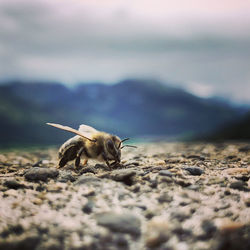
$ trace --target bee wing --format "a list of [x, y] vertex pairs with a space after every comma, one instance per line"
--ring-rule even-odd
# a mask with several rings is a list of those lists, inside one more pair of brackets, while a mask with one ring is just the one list
[[90, 126], [82, 124], [83, 125], [80, 125], [78, 130], [84, 135], [87, 137], [91, 137], [90, 138], [92, 137], [92, 134], [96, 133], [99, 131], [94, 128]]
[[61, 129], [66, 131], [71, 132], [80, 136], [90, 141], [95, 142], [95, 140], [93, 140], [88, 137], [83, 133], [82, 132], [67, 126], [64, 126], [59, 124], [49, 123], [45, 123], [48, 125]]

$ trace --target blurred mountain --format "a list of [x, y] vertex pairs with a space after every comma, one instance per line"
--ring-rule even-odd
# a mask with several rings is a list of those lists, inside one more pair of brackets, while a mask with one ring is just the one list
[[243, 116], [242, 118], [238, 119], [227, 125], [226, 125], [210, 135], [206, 135], [203, 139], [214, 141], [236, 140], [239, 141], [250, 141], [250, 112]]
[[114, 85], [107, 85], [98, 83], [80, 84], [71, 89], [59, 83], [33, 83], [13, 82], [0, 86], [0, 139], [0, 146], [39, 145], [57, 144], [70, 137], [69, 133], [45, 125], [46, 121], [68, 125], [76, 128], [83, 123], [90, 125], [98, 129], [113, 133], [122, 137], [127, 136], [137, 137], [146, 136], [155, 136], [167, 138], [186, 138], [202, 133], [208, 133], [240, 117], [240, 111], [230, 105], [207, 99], [199, 98], [181, 89], [168, 86], [157, 81], [129, 79]]

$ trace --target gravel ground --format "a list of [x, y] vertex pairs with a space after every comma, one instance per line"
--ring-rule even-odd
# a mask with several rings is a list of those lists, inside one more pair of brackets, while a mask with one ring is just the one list
[[122, 164], [110, 172], [104, 165], [89, 161], [88, 165], [77, 171], [71, 163], [61, 169], [57, 169], [57, 149], [39, 150], [28, 152], [11, 152], [0, 154], [0, 249], [125, 249], [164, 249], [168, 250], [209, 249], [227, 250], [234, 249], [250, 249], [250, 148], [249, 144], [210, 144], [152, 143], [139, 145], [137, 149], [128, 148], [123, 150]]

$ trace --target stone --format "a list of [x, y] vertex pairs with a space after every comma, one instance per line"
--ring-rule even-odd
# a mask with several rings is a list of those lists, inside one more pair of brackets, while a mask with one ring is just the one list
[[[12, 165], [0, 164], [0, 249], [45, 249], [49, 250], [66, 249], [165, 249], [171, 250], [212, 249], [216, 250], [235, 249], [250, 249], [248, 244], [250, 232], [248, 220], [248, 211], [250, 206], [249, 193], [243, 191], [249, 189], [250, 155], [243, 152], [238, 153], [238, 149], [247, 144], [242, 142], [233, 143], [229, 142], [221, 143], [172, 143], [158, 142], [154, 143], [141, 143], [136, 150], [122, 150], [122, 163], [115, 169], [110, 169], [105, 165], [96, 165], [91, 159], [86, 167], [88, 171], [81, 176], [81, 169], [75, 169], [73, 161], [59, 170], [58, 176], [47, 181], [28, 182], [25, 175], [32, 168], [40, 167], [44, 169], [49, 169], [57, 166], [57, 148], [41, 149], [35, 151], [16, 151], [6, 152], [6, 161]], [[205, 171], [201, 176], [190, 175], [184, 167], [198, 167]], [[28, 165], [13, 164], [17, 156], [21, 156], [30, 161]], [[139, 164], [138, 168], [132, 165], [125, 167], [126, 161], [135, 161], [135, 155], [141, 156], [136, 160]], [[244, 190], [233, 189], [230, 184], [241, 180], [240, 185]], [[180, 162], [170, 163], [163, 162], [168, 158], [175, 160], [180, 157]], [[204, 156], [206, 161], [195, 158], [186, 158], [191, 155]], [[42, 239], [38, 243], [29, 236], [34, 236]], [[229, 155], [237, 156], [230, 160], [225, 159]], [[22, 189], [17, 183], [27, 186]], [[50, 162], [43, 161], [39, 163], [39, 159], [45, 159]], [[94, 173], [90, 173], [91, 168], [95, 169]], [[31, 166], [37, 162], [37, 166]]]
[[2, 231], [0, 235], [5, 238], [12, 234], [17, 235], [21, 235], [24, 231], [23, 227], [21, 226], [23, 225], [17, 224], [13, 225], [10, 225], [8, 228], [8, 229]]
[[192, 234], [192, 230], [188, 229], [184, 229], [182, 226], [177, 224], [178, 225], [174, 228], [173, 228], [172, 232], [177, 235], [180, 240], [181, 241], [185, 241], [190, 238], [191, 238]]
[[94, 206], [94, 202], [92, 200], [88, 200], [88, 202], [83, 206], [82, 211], [87, 214], [90, 214], [92, 211]]
[[76, 182], [75, 180], [75, 185], [90, 184], [99, 183], [101, 179], [97, 177], [93, 176], [88, 176], [82, 175]]
[[133, 183], [132, 177], [136, 175], [137, 173], [137, 171], [133, 169], [118, 169], [120, 170], [115, 170], [110, 173], [110, 178], [113, 180], [125, 183], [125, 184], [130, 185]]
[[76, 181], [76, 178], [73, 176], [72, 175], [70, 171], [60, 171], [58, 181], [63, 183], [67, 183], [68, 181], [72, 182]]
[[146, 238], [146, 246], [150, 248], [155, 248], [160, 246], [160, 245], [168, 240], [170, 236], [170, 232], [169, 230], [167, 221], [162, 220], [160, 217], [155, 217], [157, 218], [153, 218], [147, 225]]
[[107, 170], [108, 167], [104, 164], [101, 164], [97, 163], [96, 165], [95, 163], [94, 169], [98, 169]]
[[58, 176], [59, 172], [57, 169], [53, 168], [45, 168], [35, 167], [33, 168], [28, 170], [24, 175], [25, 179], [29, 181], [46, 181], [50, 178], [56, 178]]
[[107, 213], [102, 213], [97, 215], [96, 218], [98, 224], [102, 226], [106, 227], [112, 231], [116, 232], [127, 233], [133, 235], [140, 235], [141, 231], [140, 227], [141, 223], [139, 219], [134, 215], [130, 213], [116, 214], [118, 213], [110, 212], [105, 212]]
[[172, 212], [171, 216], [174, 218], [175, 218], [180, 222], [182, 222], [191, 217], [190, 216], [190, 215], [188, 211], [187, 210], [185, 211], [181, 211], [175, 210], [177, 211]]
[[198, 191], [200, 188], [200, 186], [195, 184], [188, 186], [187, 189], [195, 191]]
[[170, 164], [178, 163], [183, 161], [183, 158], [181, 157], [171, 157], [173, 158], [169, 158], [165, 160], [164, 159], [165, 163], [172, 163]]
[[248, 190], [246, 186], [245, 182], [241, 181], [234, 181], [236, 182], [233, 182], [230, 184], [230, 188], [239, 190], [243, 191], [247, 191]]
[[250, 150], [250, 146], [248, 145], [244, 146], [239, 148], [239, 152], [241, 152], [248, 153]]
[[160, 170], [159, 173], [159, 175], [164, 176], [172, 177], [174, 175], [168, 170]]
[[204, 173], [204, 172], [201, 168], [197, 167], [185, 167], [184, 169], [190, 173], [191, 175], [198, 176]]
[[246, 182], [249, 180], [250, 176], [245, 175], [242, 175], [234, 177], [238, 180], [240, 180]]
[[161, 194], [158, 198], [158, 201], [161, 203], [167, 202], [171, 202], [173, 199], [173, 197], [166, 193]]
[[15, 180], [8, 180], [4, 182], [4, 186], [8, 187], [10, 189], [21, 189], [26, 187], [25, 185], [20, 183]]
[[0, 241], [0, 249], [23, 249], [21, 250], [35, 249], [38, 244], [40, 243], [41, 239], [42, 238], [37, 235], [29, 235], [31, 236], [22, 237], [19, 239], [7, 241]]
[[91, 173], [96, 174], [96, 170], [92, 167], [88, 166], [89, 167], [83, 167], [80, 171], [80, 173], [81, 175], [85, 173]]
[[18, 191], [17, 191], [13, 189], [10, 189], [4, 192], [4, 197], [9, 196], [18, 197]]
[[41, 167], [43, 160], [40, 160], [38, 161], [31, 166], [33, 167]]
[[178, 177], [175, 181], [177, 184], [183, 187], [187, 187], [191, 185], [191, 184], [188, 180], [184, 180], [179, 178]]
[[46, 241], [43, 241], [42, 244], [41, 244], [39, 249], [54, 250], [59, 250], [63, 249], [63, 247], [61, 243], [58, 239], [50, 238]]
[[203, 161], [205, 160], [205, 157], [198, 155], [191, 155], [187, 156], [187, 159], [195, 159]]
[[7, 160], [6, 156], [2, 154], [0, 154], [0, 161], [1, 163], [5, 163]]
[[123, 234], [118, 234], [116, 238], [115, 237], [115, 241], [116, 245], [120, 248], [118, 249], [129, 249], [128, 246], [129, 242], [128, 241]]
[[249, 197], [245, 199], [245, 203], [247, 207], [250, 207], [250, 197]]
[[230, 203], [225, 202], [221, 204], [219, 204], [214, 208], [214, 212], [215, 210], [216, 212], [220, 210], [226, 209], [230, 207]]

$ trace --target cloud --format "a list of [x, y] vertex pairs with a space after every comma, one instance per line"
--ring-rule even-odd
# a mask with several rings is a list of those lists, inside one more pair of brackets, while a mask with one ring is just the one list
[[250, 5], [248, 1], [242, 0], [201, 1], [189, 0], [165, 1], [133, 0], [124, 1], [118, 0], [71, 0], [36, 0], [0, 0], [0, 79], [15, 78], [55, 80], [70, 83], [82, 81], [97, 81], [114, 82], [126, 77], [154, 77], [165, 81], [178, 82], [186, 87], [191, 82], [211, 87], [216, 93], [244, 100], [248, 98], [243, 89], [249, 83], [250, 75], [249, 71], [250, 57]]

